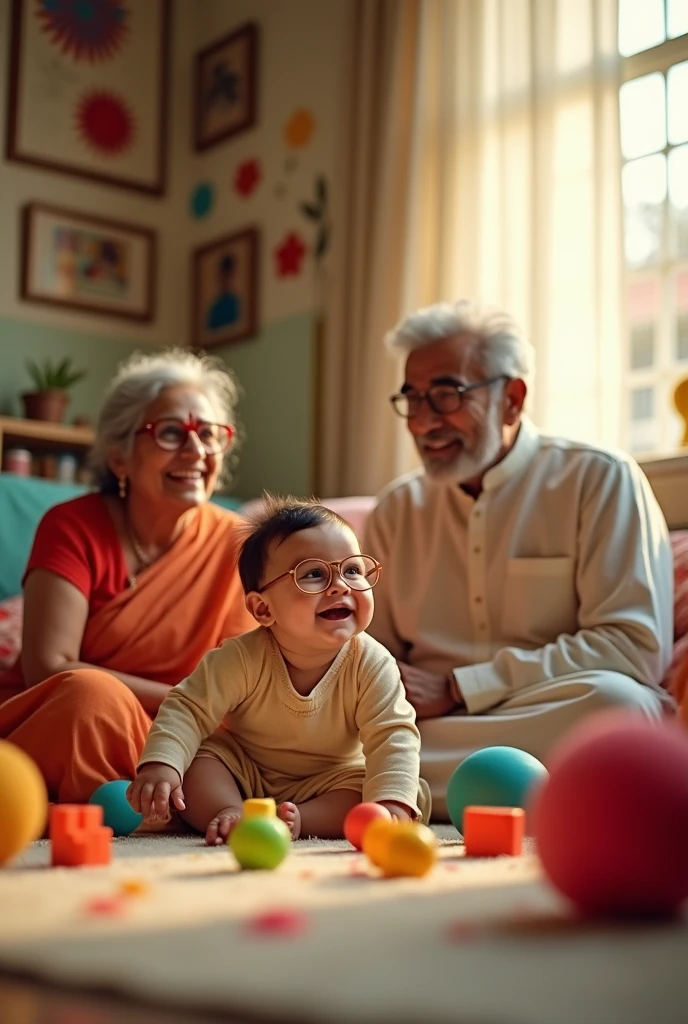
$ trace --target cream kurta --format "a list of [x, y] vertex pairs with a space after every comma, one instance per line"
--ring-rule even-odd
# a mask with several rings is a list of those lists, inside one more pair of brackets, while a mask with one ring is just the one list
[[520, 689], [580, 670], [608, 670], [621, 673], [647, 686], [658, 687], [670, 660], [672, 645], [672, 559], [665, 521], [644, 475], [632, 460], [577, 443], [540, 435], [530, 421], [524, 418], [515, 446], [485, 477], [481, 495], [474, 500], [453, 483], [431, 483], [421, 470], [392, 483], [369, 518], [364, 549], [384, 565], [375, 594], [375, 615], [369, 631], [399, 659], [429, 670], [454, 672], [470, 713], [488, 710]]
[[261, 627], [240, 637], [230, 639], [204, 657], [195, 671], [171, 690], [158, 711], [140, 762], [156, 761], [172, 766], [183, 776], [197, 753], [219, 757], [235, 775], [246, 796], [273, 796], [278, 800], [302, 801], [337, 788], [359, 789], [365, 801], [395, 800], [408, 805], [418, 815], [420, 738], [413, 709], [406, 699], [396, 663], [382, 645], [363, 633], [347, 642], [309, 696], [299, 695], [292, 685], [282, 655], [270, 631]]
[[[541, 757], [579, 715], [608, 703], [637, 703], [651, 713], [666, 696], [658, 687], [670, 660], [672, 644], [672, 560], [666, 524], [646, 479], [633, 460], [582, 444], [540, 435], [529, 419], [524, 419], [515, 444], [505, 458], [485, 475], [482, 492], [476, 501], [452, 481], [433, 482], [420, 470], [391, 483], [368, 519], [364, 550], [382, 562], [383, 570], [375, 594], [375, 615], [369, 631], [398, 659], [433, 672], [453, 672], [471, 717], [452, 716], [421, 722], [423, 774], [431, 784], [434, 808], [442, 805], [442, 787], [459, 759], [480, 746], [504, 743], [522, 747]], [[605, 698], [598, 696], [601, 683], [614, 691]]]

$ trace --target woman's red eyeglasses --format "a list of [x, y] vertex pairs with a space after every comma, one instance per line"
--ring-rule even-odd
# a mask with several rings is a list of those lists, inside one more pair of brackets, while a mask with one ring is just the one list
[[191, 416], [186, 421], [176, 418], [162, 418], [146, 424], [138, 430], [136, 434], [149, 434], [158, 447], [166, 451], [177, 451], [185, 446], [191, 433], [195, 433], [207, 454], [221, 454], [227, 450], [235, 433], [235, 427], [224, 424], [210, 423]]

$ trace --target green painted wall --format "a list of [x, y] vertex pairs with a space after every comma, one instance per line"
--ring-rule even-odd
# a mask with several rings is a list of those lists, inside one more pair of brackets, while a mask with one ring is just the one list
[[29, 358], [40, 363], [47, 358], [53, 359], [71, 356], [76, 367], [87, 369], [88, 376], [72, 388], [72, 399], [64, 420], [70, 424], [76, 416], [87, 416], [93, 421], [97, 415], [101, 397], [118, 364], [135, 351], [151, 352], [157, 347], [140, 342], [136, 343], [57, 327], [0, 317], [0, 414], [23, 416], [23, 407], [19, 396], [22, 392], [31, 390], [31, 382], [24, 365]]
[[[279, 493], [310, 494], [312, 490], [313, 416], [313, 314], [303, 313], [264, 327], [256, 339], [212, 350], [235, 371], [243, 392], [238, 412], [245, 436], [230, 493], [245, 500], [259, 495], [264, 488]], [[24, 415], [19, 395], [31, 386], [25, 367], [26, 360], [72, 356], [76, 365], [87, 369], [89, 376], [72, 389], [72, 401], [64, 421], [72, 422], [75, 416], [85, 415], [95, 421], [103, 392], [120, 362], [136, 351], [156, 351], [156, 346], [0, 317], [0, 415]]]
[[257, 339], [213, 350], [235, 371], [244, 393], [239, 409], [239, 418], [245, 432], [232, 492], [245, 499], [256, 497], [265, 489], [278, 493], [292, 493], [302, 497], [312, 492], [313, 410], [313, 314], [306, 313], [264, 326]]

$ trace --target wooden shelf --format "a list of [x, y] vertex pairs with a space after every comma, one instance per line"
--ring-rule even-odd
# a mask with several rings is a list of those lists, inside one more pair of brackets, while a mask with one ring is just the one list
[[86, 454], [92, 445], [95, 437], [94, 432], [90, 427], [79, 427], [50, 423], [42, 421], [0, 416], [0, 469], [6, 471], [5, 453], [10, 449], [17, 448], [28, 450], [31, 454], [31, 474], [54, 480], [59, 477], [55, 459], [62, 455], [73, 455], [77, 461], [76, 479], [80, 479]]
[[13, 442], [24, 441], [38, 441], [67, 450], [71, 448], [89, 448], [93, 443], [95, 435], [93, 430], [88, 427], [79, 427], [48, 423], [42, 421], [0, 416], [0, 446], [5, 447], [7, 439]]

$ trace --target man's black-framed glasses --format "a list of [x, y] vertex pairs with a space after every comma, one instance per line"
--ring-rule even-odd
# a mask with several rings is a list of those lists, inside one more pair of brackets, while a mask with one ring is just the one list
[[436, 384], [430, 387], [427, 391], [403, 390], [391, 396], [390, 400], [396, 413], [403, 418], [410, 419], [417, 416], [425, 400], [431, 409], [439, 415], [451, 414], [458, 411], [461, 407], [464, 394], [473, 390], [491, 385], [501, 380], [510, 379], [504, 374], [483, 380], [471, 384], [449, 383]]

